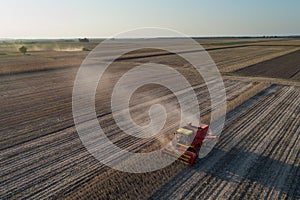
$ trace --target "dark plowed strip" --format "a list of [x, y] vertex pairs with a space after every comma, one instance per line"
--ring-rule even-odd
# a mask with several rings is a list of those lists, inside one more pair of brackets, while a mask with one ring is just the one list
[[[292, 78], [299, 72], [300, 64], [300, 50], [293, 52], [286, 55], [280, 56], [276, 58], [259, 63], [236, 71], [235, 72], [240, 75], [251, 76], [260, 76], [276, 78], [285, 78], [287, 79]], [[299, 76], [296, 80], [300, 80]]]

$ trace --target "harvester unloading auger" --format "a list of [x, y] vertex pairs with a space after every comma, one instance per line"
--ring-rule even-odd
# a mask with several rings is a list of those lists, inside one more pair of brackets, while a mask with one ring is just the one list
[[195, 163], [204, 140], [209, 139], [215, 139], [218, 137], [209, 134], [209, 126], [205, 124], [201, 124], [197, 127], [198, 126], [194, 126], [190, 123], [185, 126], [181, 128], [180, 128], [174, 133], [176, 138], [176, 142], [171, 142], [161, 151], [162, 155], [167, 155], [175, 157], [182, 161], [186, 164], [190, 166], [191, 166]]

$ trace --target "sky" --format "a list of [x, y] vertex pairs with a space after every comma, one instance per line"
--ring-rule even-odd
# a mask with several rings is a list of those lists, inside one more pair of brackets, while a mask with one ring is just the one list
[[300, 35], [300, 0], [183, 0], [0, 0], [1, 9], [0, 16], [0, 38], [14, 38], [18, 39], [33, 38], [72, 38], [85, 37], [92, 38], [110, 37], [114, 35], [127, 30], [145, 27], [158, 27], [172, 29], [190, 36], [252, 36], [275, 35]]

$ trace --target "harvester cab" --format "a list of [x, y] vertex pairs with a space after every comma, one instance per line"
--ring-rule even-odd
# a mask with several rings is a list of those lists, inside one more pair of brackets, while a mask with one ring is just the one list
[[174, 133], [175, 137], [175, 140], [167, 145], [167, 147], [162, 150], [162, 154], [165, 155], [172, 156], [177, 158], [181, 161], [190, 166], [192, 166], [196, 161], [199, 152], [203, 142], [206, 139], [216, 139], [217, 137], [209, 134], [209, 129], [208, 125], [202, 124], [201, 123], [198, 127], [194, 126], [190, 123], [185, 126], [181, 128], [180, 128]]

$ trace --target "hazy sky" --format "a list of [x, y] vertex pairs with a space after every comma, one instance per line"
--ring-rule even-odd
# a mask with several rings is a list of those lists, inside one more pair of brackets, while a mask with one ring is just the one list
[[69, 0], [0, 0], [1, 9], [0, 14], [0, 38], [63, 38], [86, 37], [109, 37], [120, 32], [134, 28], [145, 27], [155, 27], [170, 28], [191, 36], [217, 36], [240, 35], [281, 35], [300, 34], [300, 0], [180, 0]]

